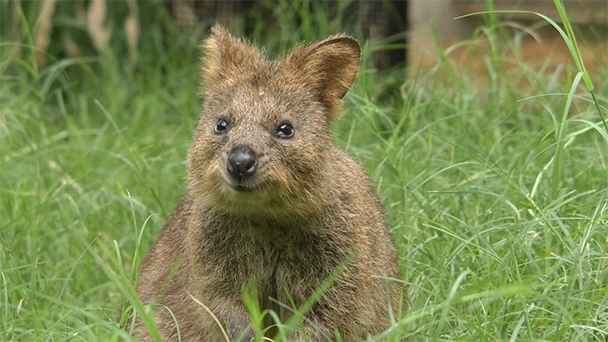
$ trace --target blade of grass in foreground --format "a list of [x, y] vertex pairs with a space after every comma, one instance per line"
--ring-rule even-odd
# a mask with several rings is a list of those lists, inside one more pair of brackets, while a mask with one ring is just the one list
[[82, 241], [83, 244], [93, 257], [101, 269], [106, 275], [115, 285], [119, 291], [131, 304], [139, 314], [142, 320], [154, 341], [160, 342], [161, 338], [153, 318], [151, 310], [146, 310], [141, 302], [127, 276], [123, 269], [118, 246], [115, 241], [113, 243], [117, 257], [113, 257], [111, 251], [102, 243], [98, 244], [108, 258], [114, 269], [118, 270], [119, 275], [109, 269], [105, 262], [101, 258], [91, 247], [90, 245]]

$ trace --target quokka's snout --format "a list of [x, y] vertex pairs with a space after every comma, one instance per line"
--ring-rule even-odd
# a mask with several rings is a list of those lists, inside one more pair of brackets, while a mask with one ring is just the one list
[[[309, 45], [301, 45], [286, 57], [271, 61], [250, 44], [232, 36], [220, 26], [214, 26], [207, 41], [202, 76], [204, 84], [204, 108], [188, 155], [187, 170], [187, 192], [162, 231], [158, 241], [142, 265], [138, 294], [144, 304], [161, 303], [153, 307], [157, 327], [163, 340], [174, 340], [211, 342], [229, 340], [251, 341], [256, 335], [242, 297], [244, 286], [254, 286], [259, 298], [259, 310], [273, 311], [281, 322], [289, 321], [294, 311], [285, 308], [301, 308], [311, 298], [317, 299], [306, 313], [299, 327], [288, 333], [288, 342], [320, 342], [339, 335], [346, 342], [362, 341], [389, 328], [393, 319], [399, 317], [402, 293], [399, 283], [386, 279], [399, 278], [396, 255], [380, 203], [365, 173], [355, 161], [333, 144], [329, 126], [336, 118], [343, 98], [355, 79], [358, 70], [360, 50], [357, 41], [345, 35], [335, 35]], [[271, 338], [276, 331], [276, 324], [268, 314], [261, 331]], [[146, 341], [151, 340], [144, 327], [136, 327], [136, 335]], [[318, 291], [332, 276], [331, 284], [319, 298]]]
[[[281, 122], [267, 132], [255, 132], [244, 130], [239, 131], [233, 139], [238, 141], [243, 138], [259, 141], [257, 145], [249, 143], [240, 143], [230, 149], [228, 153], [225, 171], [229, 179], [228, 180], [232, 188], [238, 192], [249, 192], [255, 190], [251, 185], [258, 185], [261, 183], [268, 183], [267, 179], [273, 176], [272, 171], [266, 170], [277, 166], [271, 164], [268, 168], [260, 167], [260, 163], [272, 164], [281, 162], [284, 153], [293, 153], [289, 151], [280, 152], [274, 151], [266, 151], [266, 153], [260, 153], [255, 151], [265, 148], [258, 145], [269, 145], [276, 144], [276, 140], [290, 140], [295, 134], [295, 130], [290, 122]], [[227, 130], [227, 125], [221, 119], [217, 126]], [[266, 156], [266, 158], [259, 158], [260, 155]], [[225, 131], [220, 130], [220, 135]], [[257, 171], [261, 168], [261, 172]], [[270, 187], [274, 186], [270, 183]]]
[[230, 151], [226, 168], [227, 171], [234, 181], [238, 183], [253, 176], [256, 171], [256, 167], [258, 163], [254, 150], [249, 145], [239, 145]]

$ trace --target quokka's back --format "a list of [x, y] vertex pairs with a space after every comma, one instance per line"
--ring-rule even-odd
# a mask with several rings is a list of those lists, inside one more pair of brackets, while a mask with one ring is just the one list
[[[361, 341], [390, 327], [390, 316], [398, 317], [402, 292], [397, 282], [385, 278], [399, 278], [394, 246], [390, 238], [380, 203], [361, 167], [332, 143], [329, 125], [337, 116], [342, 99], [354, 81], [358, 68], [360, 50], [357, 41], [341, 34], [297, 49], [284, 58], [269, 62], [257, 48], [232, 36], [220, 26], [215, 26], [205, 44], [204, 66], [202, 71], [204, 107], [189, 153], [187, 169], [188, 189], [142, 266], [138, 293], [143, 303], [161, 303], [153, 309], [157, 326], [164, 340], [176, 340], [178, 327], [183, 341], [221, 341], [226, 339], [248, 341], [255, 335], [240, 292], [249, 284], [256, 286], [261, 310], [273, 310], [283, 322], [292, 315], [291, 306], [301, 307], [333, 273], [335, 279], [306, 314], [300, 327], [289, 334], [288, 341], [327, 341], [339, 334], [344, 341]], [[146, 340], [150, 339], [146, 327], [138, 326], [136, 334]], [[270, 326], [276, 322], [267, 314], [264, 325]], [[266, 333], [272, 337], [274, 329]]]

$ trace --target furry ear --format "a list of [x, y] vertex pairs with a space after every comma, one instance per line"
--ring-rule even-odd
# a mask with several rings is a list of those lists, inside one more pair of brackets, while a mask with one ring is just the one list
[[237, 38], [233, 37], [225, 28], [216, 23], [211, 29], [211, 36], [205, 40], [203, 45], [205, 51], [203, 59], [203, 63], [202, 76], [205, 83], [209, 84], [238, 74], [239, 69], [244, 70], [251, 66], [252, 61], [258, 60], [261, 56], [260, 52], [251, 46]]
[[345, 35], [335, 35], [324, 40], [302, 48], [295, 50], [288, 58], [292, 67], [295, 67], [303, 72], [303, 81], [313, 88], [317, 93], [321, 102], [327, 106], [329, 111], [330, 121], [334, 119], [342, 98], [343, 98], [353, 83], [359, 68], [360, 48], [356, 40]]

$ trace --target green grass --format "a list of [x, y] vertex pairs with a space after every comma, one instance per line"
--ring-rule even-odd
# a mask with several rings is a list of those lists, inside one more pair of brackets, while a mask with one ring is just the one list
[[[410, 308], [391, 330], [373, 341], [408, 335], [411, 341], [607, 341], [608, 327], [608, 134], [603, 118], [608, 112], [608, 67], [605, 61], [589, 76], [583, 67], [536, 68], [507, 52], [517, 51], [523, 34], [505, 35], [495, 17], [477, 32], [493, 41], [482, 78], [444, 54], [437, 70], [406, 74], [402, 68], [378, 73], [365, 61], [355, 86], [347, 96], [342, 120], [334, 126], [337, 142], [363, 163], [383, 201], [398, 249]], [[129, 319], [120, 310], [131, 305], [140, 313], [144, 310], [135, 297], [132, 284], [137, 280], [138, 267], [185, 189], [185, 156], [201, 105], [198, 95], [199, 44], [206, 27], [184, 38], [166, 19], [161, 25], [143, 28], [139, 58], [129, 62], [111, 49], [98, 56], [58, 60], [41, 69], [36, 65], [27, 29], [0, 44], [0, 341], [129, 340], [129, 330], [121, 330], [118, 322]], [[281, 13], [280, 32], [258, 23], [253, 39], [274, 55], [304, 39], [311, 40], [342, 30], [339, 20], [330, 19], [311, 2], [299, 6], [280, 0], [273, 9]], [[23, 29], [35, 25], [22, 16]], [[378, 46], [365, 44], [366, 56]], [[566, 38], [577, 32], [566, 29]], [[305, 19], [296, 27], [297, 16]]]

